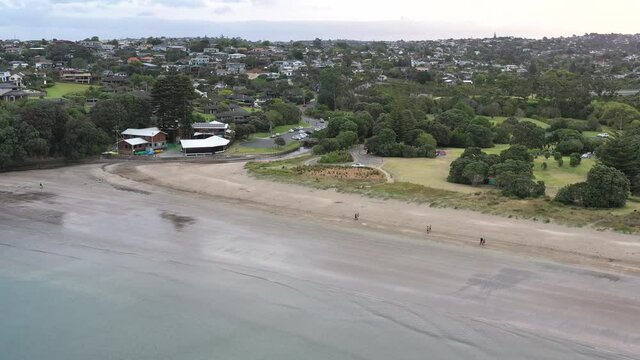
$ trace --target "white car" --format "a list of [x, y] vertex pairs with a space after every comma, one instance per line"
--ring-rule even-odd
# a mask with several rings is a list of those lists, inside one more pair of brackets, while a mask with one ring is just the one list
[[294, 131], [293, 127], [292, 129], [289, 129], [289, 133], [293, 133]]
[[364, 164], [360, 163], [356, 163], [350, 166], [357, 168], [362, 168], [367, 167]]

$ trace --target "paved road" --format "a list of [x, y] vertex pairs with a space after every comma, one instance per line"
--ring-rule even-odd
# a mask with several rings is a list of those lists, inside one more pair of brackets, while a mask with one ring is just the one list
[[[376, 233], [359, 227], [357, 222], [347, 226], [289, 218], [258, 208], [134, 184], [109, 185], [96, 164], [55, 170], [0, 174], [0, 347], [3, 360], [26, 359], [522, 359], [640, 359], [640, 279], [498, 254], [488, 249], [451, 247], [396, 234]], [[46, 187], [41, 191], [37, 185], [41, 181]]]
[[[243, 146], [247, 147], [262, 148], [272, 148], [275, 146], [274, 142], [274, 138], [257, 138], [241, 144]], [[305, 131], [311, 130], [312, 131], [318, 128], [322, 128], [326, 127], [326, 123], [320, 122], [319, 120], [305, 116], [304, 115], [302, 120], [310, 124], [310, 126], [302, 129]], [[293, 141], [292, 137], [298, 133], [298, 131], [292, 132], [294, 133], [288, 132], [282, 133], [280, 137], [283, 137], [287, 143]]]

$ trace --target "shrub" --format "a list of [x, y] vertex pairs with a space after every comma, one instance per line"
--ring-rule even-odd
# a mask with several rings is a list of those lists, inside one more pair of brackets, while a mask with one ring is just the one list
[[577, 167], [581, 162], [581, 155], [577, 153], [572, 153], [570, 156], [570, 166], [573, 167]]
[[585, 207], [596, 208], [613, 208], [625, 206], [629, 193], [630, 186], [629, 181], [623, 173], [613, 168], [603, 165], [596, 165], [589, 171], [586, 182], [569, 185], [560, 189], [554, 200], [569, 205], [577, 204]]
[[323, 155], [318, 161], [318, 163], [326, 164], [345, 163], [354, 161], [352, 156], [349, 152], [345, 151], [334, 151]]

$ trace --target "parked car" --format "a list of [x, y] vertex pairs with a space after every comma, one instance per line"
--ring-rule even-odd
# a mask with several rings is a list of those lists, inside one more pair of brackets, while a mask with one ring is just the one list
[[294, 131], [293, 127], [292, 129], [289, 129], [289, 133], [293, 133]]
[[358, 168], [362, 168], [367, 167], [364, 164], [360, 163], [356, 163], [350, 166]]

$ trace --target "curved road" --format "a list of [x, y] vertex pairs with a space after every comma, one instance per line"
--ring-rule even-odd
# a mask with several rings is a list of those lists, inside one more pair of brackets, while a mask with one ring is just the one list
[[540, 359], [640, 359], [640, 278], [500, 254], [487, 249], [447, 246], [397, 234], [380, 233], [360, 228], [357, 223], [347, 226], [289, 218], [260, 208], [138, 184], [104, 173], [96, 164], [52, 170], [0, 174], [0, 345], [3, 360], [32, 359]]

